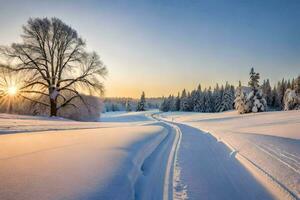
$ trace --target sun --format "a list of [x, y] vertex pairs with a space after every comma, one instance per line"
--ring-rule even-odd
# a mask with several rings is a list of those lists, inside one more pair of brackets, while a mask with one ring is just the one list
[[7, 92], [9, 96], [15, 96], [17, 94], [18, 90], [16, 86], [10, 86], [7, 88]]

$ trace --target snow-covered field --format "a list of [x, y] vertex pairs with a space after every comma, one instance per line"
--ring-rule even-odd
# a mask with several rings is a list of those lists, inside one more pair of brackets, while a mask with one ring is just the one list
[[[279, 199], [292, 197], [299, 198], [300, 196], [300, 111], [275, 112], [271, 112], [241, 115], [238, 114], [234, 111], [230, 112], [218, 113], [180, 113], [182, 112], [165, 113], [160, 116], [164, 119], [175, 122], [191, 135], [193, 132], [202, 131], [203, 139], [213, 134], [214, 138], [207, 139], [214, 143], [220, 141], [230, 147], [231, 151], [230, 155], [235, 157], [252, 173], [256, 174], [256, 178], [261, 180], [262, 184], [270, 190], [274, 189], [278, 192], [283, 191], [287, 194]], [[191, 144], [188, 140], [186, 143], [187, 147], [182, 146], [182, 149], [196, 146], [195, 141]], [[182, 177], [188, 179], [189, 174], [182, 171]], [[219, 165], [227, 166], [221, 160]], [[187, 179], [187, 189], [190, 182]], [[185, 159], [186, 153], [181, 158]], [[196, 167], [199, 170], [201, 166]], [[202, 145], [199, 140], [199, 145]], [[202, 162], [205, 162], [202, 158]]]
[[[165, 127], [155, 121], [147, 119], [145, 113], [139, 114], [135, 113], [133, 117], [129, 114], [124, 116], [122, 122], [97, 123], [76, 122], [68, 120], [41, 118], [26, 116], [0, 115], [0, 127], [2, 131], [0, 138], [0, 199], [27, 199], [49, 199], [54, 200], [67, 199], [143, 199], [142, 196], [161, 200], [163, 191], [165, 165], [155, 161], [158, 155], [161, 161], [168, 158], [168, 149], [172, 144], [166, 145], [165, 150], [158, 146], [162, 144], [172, 142], [172, 136]], [[149, 186], [148, 179], [156, 182], [157, 185]], [[152, 190], [156, 193], [149, 194], [148, 190]], [[104, 117], [108, 121], [114, 121]]]
[[127, 113], [123, 112], [105, 113], [99, 122], [78, 122], [57, 118], [53, 119], [38, 117], [0, 114], [0, 199], [10, 199], [14, 200], [23, 199], [47, 199], [51, 200], [70, 199], [140, 199], [144, 200], [153, 199], [162, 199], [166, 200], [177, 199], [280, 199], [299, 199], [300, 187], [300, 145], [299, 141], [300, 119], [300, 111], [259, 113], [255, 114], [239, 115], [234, 112], [229, 112], [210, 114], [176, 112], [172, 113], [159, 113], [157, 111]]

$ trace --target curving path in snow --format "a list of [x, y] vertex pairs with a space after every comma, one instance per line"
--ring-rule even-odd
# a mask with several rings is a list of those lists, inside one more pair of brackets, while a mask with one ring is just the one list
[[197, 129], [187, 125], [169, 122], [178, 128], [182, 135], [178, 151], [175, 162], [174, 175], [174, 194], [173, 199], [208, 199], [212, 200], [216, 199], [226, 199], [230, 200], [235, 199], [275, 199], [273, 195], [239, 162], [231, 152], [226, 145], [217, 141], [214, 137]]
[[239, 115], [234, 112], [216, 113], [164, 113], [160, 114], [161, 119], [165, 120], [177, 125], [180, 129], [182, 133], [182, 139], [177, 160], [180, 173], [180, 186], [190, 199], [197, 199], [204, 196], [208, 199], [299, 199], [299, 185], [300, 181], [299, 166], [299, 131], [300, 111], [293, 111], [291, 112], [275, 112], [243, 115]]
[[[9, 199], [13, 200], [24, 199], [28, 200], [35, 199], [47, 200], [116, 199], [159, 200], [206, 199], [210, 200], [219, 199], [264, 199], [293, 199], [286, 190], [282, 190], [281, 183], [272, 182], [271, 178], [257, 172], [257, 166], [232, 148], [224, 141], [219, 141], [211, 134], [201, 131], [201, 127], [195, 127], [183, 122], [173, 121], [173, 117], [167, 117], [154, 111], [135, 113], [115, 113], [104, 116], [101, 123], [97, 122], [84, 123], [58, 119], [39, 118], [26, 116], [0, 115], [0, 189], [0, 199]], [[257, 148], [269, 155], [296, 173], [299, 169], [299, 157], [287, 148], [283, 140], [270, 142], [266, 139], [243, 135], [240, 141], [246, 137], [248, 141], [253, 140]], [[294, 146], [288, 145], [293, 149], [298, 149], [298, 142]], [[286, 141], [289, 145], [291, 141]]]

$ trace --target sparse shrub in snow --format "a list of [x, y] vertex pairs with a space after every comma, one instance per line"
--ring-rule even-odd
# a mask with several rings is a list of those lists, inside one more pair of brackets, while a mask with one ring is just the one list
[[[102, 102], [99, 97], [83, 95], [81, 95], [83, 99], [86, 103], [86, 106], [80, 99], [75, 99], [72, 101], [72, 105], [60, 109], [57, 116], [75, 120], [86, 121], [95, 121], [99, 120], [100, 115], [102, 106]], [[45, 116], [49, 116], [49, 109], [45, 106], [38, 104], [34, 103], [31, 101], [19, 99], [11, 106], [11, 110], [9, 112], [7, 109], [9, 105], [4, 104], [0, 108], [0, 112], [7, 112], [15, 114], [36, 115]]]
[[72, 103], [78, 107], [74, 109], [73, 107], [68, 106], [59, 110], [58, 115], [59, 116], [66, 118], [82, 121], [98, 121], [100, 117], [101, 109], [103, 105], [102, 102], [99, 97], [84, 95], [82, 95], [83, 98], [86, 104], [86, 105], [81, 101], [79, 99], [75, 99]]
[[284, 96], [284, 110], [300, 110], [300, 94], [297, 95], [295, 90], [287, 89]]

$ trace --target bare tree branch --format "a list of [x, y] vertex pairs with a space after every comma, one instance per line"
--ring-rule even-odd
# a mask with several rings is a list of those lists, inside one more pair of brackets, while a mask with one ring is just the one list
[[10, 66], [9, 70], [17, 72], [23, 71], [29, 74], [24, 79], [24, 85], [20, 89], [23, 97], [31, 100], [34, 96], [34, 102], [50, 107], [50, 115], [56, 115], [58, 110], [72, 104], [73, 100], [79, 98], [88, 109], [88, 107], [81, 93], [89, 92], [92, 94], [101, 95], [104, 91], [104, 87], [101, 81], [107, 74], [106, 66], [102, 62], [99, 57], [95, 52], [91, 53], [87, 53], [85, 49], [85, 42], [77, 33], [74, 29], [63, 22], [59, 19], [55, 18], [30, 18], [25, 26], [23, 26], [22, 43], [17, 43], [13, 44], [9, 47], [1, 48], [0, 53], [13, 60], [14, 65]]

